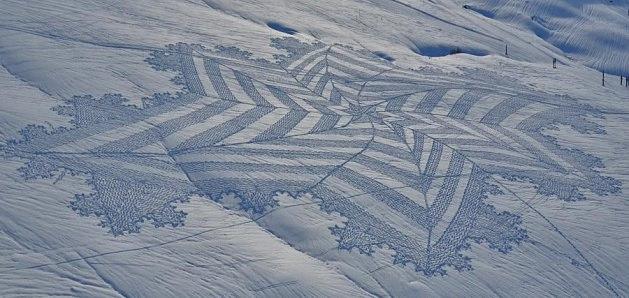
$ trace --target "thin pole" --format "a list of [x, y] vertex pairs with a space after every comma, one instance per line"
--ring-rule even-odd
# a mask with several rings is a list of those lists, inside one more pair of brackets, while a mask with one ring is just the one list
[[603, 70], [602, 75], [602, 86], [605, 86], [605, 74]]

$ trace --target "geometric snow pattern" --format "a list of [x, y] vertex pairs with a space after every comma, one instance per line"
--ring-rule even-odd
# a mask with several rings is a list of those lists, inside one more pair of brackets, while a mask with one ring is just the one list
[[93, 189], [91, 194], [77, 194], [69, 206], [82, 215], [96, 215], [114, 235], [139, 231], [141, 221], [148, 221], [157, 226], [182, 225], [186, 216], [173, 205], [197, 193], [219, 201], [225, 194], [236, 194], [241, 208], [253, 216], [277, 208], [276, 192], [310, 193], [325, 212], [337, 212], [346, 219], [344, 225], [330, 228], [341, 248], [370, 255], [377, 246], [394, 250], [394, 263], [411, 264], [426, 275], [445, 274], [448, 266], [458, 270], [471, 269], [469, 258], [461, 254], [473, 240], [505, 254], [527, 237], [518, 215], [498, 211], [484, 200], [503, 191], [493, 180], [497, 177], [533, 183], [540, 194], [568, 201], [584, 199], [585, 190], [601, 195], [619, 192], [619, 181], [600, 175], [601, 159], [576, 149], [563, 147], [543, 132], [565, 124], [580, 133], [604, 133], [603, 128], [590, 120], [603, 114], [571, 99], [533, 91], [482, 71], [470, 69], [471, 76], [402, 69], [366, 51], [357, 51], [341, 45], [307, 44], [289, 38], [272, 40], [273, 47], [287, 52], [271, 61], [251, 58], [251, 54], [228, 46], [210, 50], [198, 45], [176, 44], [152, 53], [147, 60], [156, 70], [176, 72], [173, 81], [183, 86], [177, 94], [162, 93], [143, 100], [142, 107], [129, 106], [121, 95], [110, 94], [98, 99], [87, 96], [74, 97], [55, 110], [72, 118], [73, 127], [51, 129], [33, 125], [22, 130], [23, 139], [11, 141], [2, 150], [6, 156], [28, 160], [21, 170], [25, 178], [86, 174]]

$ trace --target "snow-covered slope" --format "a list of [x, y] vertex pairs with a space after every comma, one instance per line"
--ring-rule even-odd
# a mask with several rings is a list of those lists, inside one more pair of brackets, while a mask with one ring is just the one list
[[580, 60], [586, 65], [597, 69], [618, 75], [629, 76], [629, 56], [626, 51], [629, 46], [629, 2], [621, 0], [567, 1], [556, 1], [538, 0], [520, 1], [516, 0], [468, 1], [457, 0], [457, 2], [478, 13], [488, 18], [499, 20], [526, 31], [531, 32], [562, 50], [568, 57]]
[[[407, 1], [160, 0], [118, 1], [68, 0], [21, 1], [0, 1], [0, 154], [0, 296], [122, 296], [126, 297], [221, 296], [303, 296], [318, 297], [397, 296], [629, 296], [626, 249], [629, 244], [629, 208], [625, 195], [629, 190], [628, 89], [610, 74], [602, 87], [599, 68], [618, 75], [628, 68], [626, 1], [575, 4], [571, 1]], [[556, 70], [551, 63], [553, 57], [560, 59]]]

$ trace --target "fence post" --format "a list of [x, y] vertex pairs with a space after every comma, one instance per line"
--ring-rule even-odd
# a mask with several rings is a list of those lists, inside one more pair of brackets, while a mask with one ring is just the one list
[[603, 70], [602, 73], [602, 86], [605, 86], [605, 74]]

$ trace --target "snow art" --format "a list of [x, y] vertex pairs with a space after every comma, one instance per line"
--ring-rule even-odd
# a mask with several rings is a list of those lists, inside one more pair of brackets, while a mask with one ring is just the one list
[[[271, 61], [253, 58], [253, 54], [231, 47], [206, 48], [202, 46], [180, 43], [152, 53], [146, 60], [156, 71], [174, 72], [174, 81], [183, 87], [177, 94], [161, 93], [143, 100], [141, 106], [130, 105], [116, 90], [101, 98], [78, 95], [55, 109], [58, 113], [72, 118], [73, 127], [28, 126], [22, 130], [22, 139], [12, 141], [0, 150], [8, 157], [26, 161], [21, 171], [25, 179], [42, 178], [62, 179], [65, 174], [87, 175], [93, 192], [76, 194], [69, 206], [82, 216], [97, 216], [102, 226], [115, 235], [140, 231], [143, 221], [159, 227], [184, 225], [186, 214], [176, 208], [194, 193], [219, 202], [232, 193], [239, 199], [239, 208], [254, 220], [278, 208], [277, 193], [287, 193], [294, 197], [310, 195], [324, 212], [341, 214], [345, 223], [329, 229], [338, 241], [338, 248], [371, 255], [377, 247], [394, 250], [394, 264], [409, 264], [427, 276], [446, 274], [446, 269], [471, 270], [470, 258], [464, 255], [471, 242], [483, 243], [504, 254], [527, 238], [526, 228], [518, 215], [497, 209], [486, 201], [487, 197], [514, 193], [499, 179], [531, 183], [540, 196], [569, 201], [586, 199], [587, 192], [602, 195], [620, 192], [620, 182], [597, 171], [604, 166], [596, 156], [573, 148], [565, 148], [544, 132], [565, 125], [582, 134], [602, 134], [605, 129], [592, 120], [603, 116], [599, 110], [571, 99], [544, 93], [516, 84], [493, 73], [472, 69], [465, 75], [426, 70], [418, 71], [399, 68], [377, 54], [340, 45], [308, 44], [289, 38], [271, 40], [280, 53]], [[376, 203], [386, 207], [374, 212], [370, 207]]]

